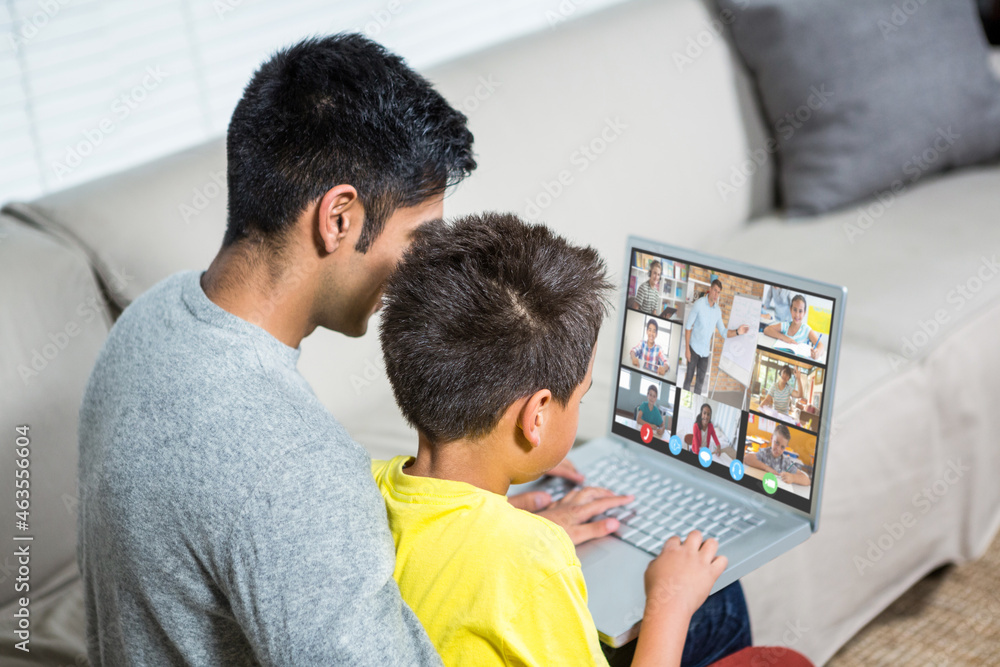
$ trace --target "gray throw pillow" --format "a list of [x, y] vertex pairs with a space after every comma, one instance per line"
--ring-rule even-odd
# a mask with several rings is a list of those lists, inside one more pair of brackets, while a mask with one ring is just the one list
[[777, 143], [780, 189], [787, 214], [794, 216], [827, 212], [889, 189], [897, 194], [928, 175], [942, 170], [994, 160], [1000, 157], [1000, 82], [989, 66], [989, 54], [974, 0], [717, 0], [720, 9], [731, 13], [731, 29], [736, 48], [755, 77], [762, 104]]

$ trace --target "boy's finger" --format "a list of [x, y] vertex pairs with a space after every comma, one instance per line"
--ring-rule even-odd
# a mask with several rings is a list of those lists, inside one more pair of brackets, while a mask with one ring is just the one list
[[668, 550], [680, 548], [682, 544], [681, 538], [677, 535], [673, 535], [667, 539], [661, 552], [660, 556], [663, 556]]
[[614, 491], [598, 487], [585, 487], [580, 491], [579, 500], [581, 502], [588, 502], [599, 498], [603, 498], [615, 495]]
[[711, 562], [718, 552], [718, 541], [714, 538], [708, 538], [701, 545], [699, 551], [704, 555], [708, 562]]
[[578, 516], [583, 520], [588, 520], [613, 508], [624, 505], [634, 500], [634, 496], [610, 496], [608, 497], [599, 498], [578, 506], [576, 510]]
[[606, 536], [618, 529], [620, 525], [616, 519], [610, 518], [599, 521], [578, 524], [566, 529], [569, 536], [574, 545], [578, 545], [590, 540]]
[[689, 546], [695, 549], [695, 550], [699, 549], [702, 543], [702, 535], [699, 530], [695, 529], [690, 532], [687, 536], [684, 541], [684, 546]]
[[711, 570], [717, 579], [724, 572], [728, 564], [728, 560], [726, 556], [717, 556], [710, 564]]

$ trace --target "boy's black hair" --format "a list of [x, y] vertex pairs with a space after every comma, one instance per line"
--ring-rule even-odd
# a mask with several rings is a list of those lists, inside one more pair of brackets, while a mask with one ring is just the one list
[[465, 437], [478, 437], [490, 432], [511, 404], [540, 390], [549, 389], [558, 404], [565, 405], [584, 378], [613, 285], [608, 282], [604, 263], [594, 248], [574, 246], [542, 225], [529, 225], [512, 214], [488, 213], [461, 218], [452, 225], [425, 225], [389, 280], [384, 293], [380, 336], [388, 377], [405, 418], [433, 443], [444, 443]]
[[651, 318], [647, 321], [646, 328], [647, 332], [650, 325], [652, 325], [657, 333], [658, 335], [658, 324], [656, 320]]
[[477, 166], [472, 153], [473, 138], [464, 115], [450, 106], [428, 81], [410, 69], [402, 59], [359, 34], [341, 34], [319, 38], [310, 38], [281, 50], [261, 66], [252, 77], [232, 115], [227, 136], [228, 191], [228, 224], [223, 243], [225, 247], [247, 237], [278, 244], [303, 210], [337, 184], [354, 185], [366, 213], [357, 250], [365, 252], [395, 209], [419, 204], [464, 178]]

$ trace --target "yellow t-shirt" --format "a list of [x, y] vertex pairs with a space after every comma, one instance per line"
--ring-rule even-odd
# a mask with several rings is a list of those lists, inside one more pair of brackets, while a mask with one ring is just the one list
[[418, 616], [446, 666], [465, 665], [607, 665], [587, 603], [586, 587], [573, 544], [563, 529], [545, 519], [512, 507], [504, 497], [466, 483], [407, 475], [401, 469], [410, 457], [400, 456], [388, 461], [373, 461], [372, 470], [385, 502], [397, 553], [394, 575], [404, 599]]

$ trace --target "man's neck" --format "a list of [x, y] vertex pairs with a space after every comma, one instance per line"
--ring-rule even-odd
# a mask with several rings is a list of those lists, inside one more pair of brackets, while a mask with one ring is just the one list
[[480, 441], [457, 440], [444, 445], [432, 446], [423, 434], [419, 434], [417, 458], [403, 471], [409, 475], [464, 482], [485, 490], [502, 495], [506, 495], [511, 483], [511, 478], [492, 454], [496, 451], [489, 437]]
[[224, 310], [265, 330], [278, 340], [292, 348], [298, 348], [302, 339], [313, 331], [316, 325], [311, 319], [312, 290], [308, 287], [311, 281], [308, 275], [276, 267], [274, 258], [263, 258], [265, 253], [251, 250], [238, 243], [221, 250], [201, 279], [201, 285], [207, 297]]

